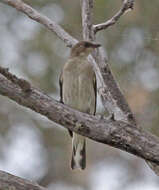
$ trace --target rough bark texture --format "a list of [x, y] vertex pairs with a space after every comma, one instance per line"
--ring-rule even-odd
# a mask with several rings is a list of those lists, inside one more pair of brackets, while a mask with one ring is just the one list
[[155, 163], [159, 164], [159, 141], [156, 137], [145, 131], [139, 129], [132, 125], [122, 121], [115, 121], [112, 119], [103, 118], [96, 116], [90, 115], [76, 111], [44, 94], [40, 91], [32, 87], [29, 92], [25, 92], [17, 85], [6, 79], [4, 76], [0, 75], [0, 94], [6, 96], [15, 101], [19, 104], [29, 108], [45, 116], [49, 119], [77, 133], [87, 137], [98, 142], [112, 146], [128, 152], [140, 157], [151, 161]]
[[10, 174], [0, 170], [0, 190], [47, 190], [47, 189], [42, 187], [35, 183], [25, 179], [23, 179], [19, 177], [14, 176]]

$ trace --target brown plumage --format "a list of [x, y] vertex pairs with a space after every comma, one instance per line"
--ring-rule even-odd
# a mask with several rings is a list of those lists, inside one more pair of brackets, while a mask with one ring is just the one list
[[[79, 110], [79, 111], [91, 114], [95, 114], [96, 108], [96, 79], [94, 71], [92, 65], [88, 62], [87, 57], [95, 48], [100, 47], [100, 44], [96, 44], [86, 41], [82, 41], [78, 43], [71, 49], [71, 53], [69, 58], [65, 64], [62, 71], [60, 78], [60, 90], [61, 102], [68, 105], [73, 108]], [[84, 169], [86, 166], [86, 150], [85, 145], [86, 147], [85, 137], [84, 137], [70, 131], [69, 132], [72, 138], [72, 153], [71, 168], [73, 169], [77, 168]]]

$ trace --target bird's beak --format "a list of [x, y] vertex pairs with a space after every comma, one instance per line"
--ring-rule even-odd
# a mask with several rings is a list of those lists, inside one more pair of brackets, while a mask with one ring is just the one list
[[92, 48], [96, 48], [101, 47], [101, 44], [92, 44]]

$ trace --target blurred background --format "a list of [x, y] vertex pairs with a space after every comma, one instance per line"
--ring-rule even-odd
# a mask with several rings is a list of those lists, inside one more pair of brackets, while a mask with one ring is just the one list
[[[87, 141], [87, 168], [83, 171], [73, 171], [70, 169], [71, 147], [71, 140], [67, 132], [63, 127], [59, 126], [40, 115], [26, 108], [21, 107], [14, 102], [5, 97], [0, 96], [0, 169], [22, 177], [36, 181], [50, 190], [72, 190], [70, 189], [85, 190], [158, 190], [159, 183], [159, 179], [149, 168], [144, 161], [134, 156], [111, 147], [94, 142], [90, 140]], [[159, 26], [156, 21], [159, 19], [159, 0], [153, 0], [152, 2], [146, 1], [136, 1], [134, 11], [130, 12], [123, 16], [117, 24], [104, 31], [99, 32], [96, 40], [102, 44], [109, 58], [109, 64], [127, 100], [137, 119], [139, 125], [159, 136], [159, 38]], [[11, 72], [30, 81], [34, 86], [39, 88], [52, 97], [59, 100], [59, 90], [58, 81], [59, 75], [64, 63], [68, 57], [70, 51], [62, 41], [58, 39], [56, 35], [45, 28], [9, 6], [0, 3], [0, 65], [9, 68]], [[79, 1], [71, 0], [68, 1], [64, 0], [26, 0], [24, 1], [59, 24], [68, 32], [79, 40], [83, 39], [82, 38], [80, 7]], [[113, 15], [114, 15], [121, 5], [121, 1], [113, 0], [97, 0], [94, 6], [94, 23], [104, 22]], [[98, 106], [97, 113], [105, 114], [98, 97]]]

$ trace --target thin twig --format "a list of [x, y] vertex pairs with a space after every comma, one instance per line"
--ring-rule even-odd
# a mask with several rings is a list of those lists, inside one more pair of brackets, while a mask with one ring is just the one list
[[113, 25], [119, 20], [121, 16], [125, 14], [128, 10], [132, 10], [134, 5], [134, 0], [124, 0], [121, 8], [112, 18], [105, 22], [100, 24], [94, 25], [93, 26], [94, 33], [96, 33], [101, 30], [107, 29], [108, 27]]

